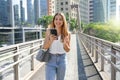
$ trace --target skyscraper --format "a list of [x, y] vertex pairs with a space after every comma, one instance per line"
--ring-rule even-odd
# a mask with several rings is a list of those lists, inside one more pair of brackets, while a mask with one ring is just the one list
[[88, 24], [89, 22], [89, 0], [80, 0], [80, 12], [81, 22], [85, 23], [83, 24]]
[[77, 19], [77, 9], [75, 8], [71, 8], [71, 5], [78, 4], [79, 4], [79, 0], [55, 0], [55, 7], [56, 5], [55, 10], [55, 14], [57, 12], [61, 12], [65, 14], [65, 15], [69, 15], [69, 18], [73, 18]]
[[27, 21], [29, 24], [33, 24], [33, 19], [34, 21], [33, 16], [33, 9], [32, 0], [27, 0]]
[[9, 27], [14, 25], [14, 18], [13, 13], [14, 15], [13, 11], [12, 2], [11, 0], [0, 0], [0, 24], [1, 26], [5, 26]]
[[8, 25], [9, 24], [8, 21], [8, 14], [7, 9], [8, 11], [7, 6], [7, 1], [3, 0], [0, 0], [0, 26]]
[[47, 13], [48, 10], [48, 7], [47, 0], [40, 0], [40, 17], [47, 15], [48, 15], [48, 11]]
[[120, 0], [109, 0], [109, 19], [112, 20], [118, 20], [119, 18], [119, 14], [120, 16], [119, 12], [120, 8], [119, 10], [119, 4], [120, 6], [119, 1]]
[[93, 0], [89, 0], [89, 22], [93, 22]]
[[34, 15], [35, 19], [35, 23], [36, 25], [39, 17], [40, 19], [40, 0], [34, 0]]
[[20, 0], [20, 11], [21, 19], [21, 23], [22, 25], [25, 21], [25, 9], [23, 7], [23, 2], [24, 1]]
[[20, 23], [19, 20], [20, 22], [19, 17], [19, 8], [17, 4], [15, 5], [14, 6], [14, 17], [15, 25], [18, 25], [19, 27]]
[[55, 13], [55, 4], [56, 0], [48, 0], [48, 15], [54, 15]]

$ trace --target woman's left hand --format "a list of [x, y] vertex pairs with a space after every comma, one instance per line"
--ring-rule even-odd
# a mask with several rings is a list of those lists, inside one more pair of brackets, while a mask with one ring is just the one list
[[63, 41], [65, 51], [68, 52], [70, 49], [70, 35], [66, 36], [64, 39], [64, 43]]
[[67, 35], [64, 39], [64, 43], [65, 45], [69, 43], [69, 37]]

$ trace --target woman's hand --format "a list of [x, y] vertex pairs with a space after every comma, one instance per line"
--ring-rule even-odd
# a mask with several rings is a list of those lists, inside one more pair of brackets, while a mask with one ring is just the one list
[[52, 43], [54, 40], [57, 40], [57, 36], [50, 34], [49, 39]]
[[65, 37], [64, 40], [63, 44], [64, 46], [65, 51], [68, 52], [70, 49], [70, 35], [69, 35]]
[[45, 40], [43, 45], [43, 49], [48, 49], [52, 43], [54, 39], [55, 41], [57, 38], [57, 36], [50, 34], [50, 30], [48, 29], [46, 32], [45, 36]]

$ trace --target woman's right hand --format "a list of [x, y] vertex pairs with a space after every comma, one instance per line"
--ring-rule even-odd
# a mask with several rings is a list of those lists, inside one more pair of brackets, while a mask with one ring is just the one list
[[57, 40], [57, 36], [50, 34], [50, 35], [49, 37], [50, 41], [54, 42], [52, 41]]

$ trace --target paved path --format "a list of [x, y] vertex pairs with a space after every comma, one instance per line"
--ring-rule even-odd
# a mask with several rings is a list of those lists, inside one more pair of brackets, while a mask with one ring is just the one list
[[67, 71], [66, 75], [65, 80], [79, 80], [78, 77], [78, 71], [77, 58], [77, 46], [76, 39], [76, 35], [71, 35], [71, 49], [69, 53], [67, 55], [67, 69], [66, 73]]

